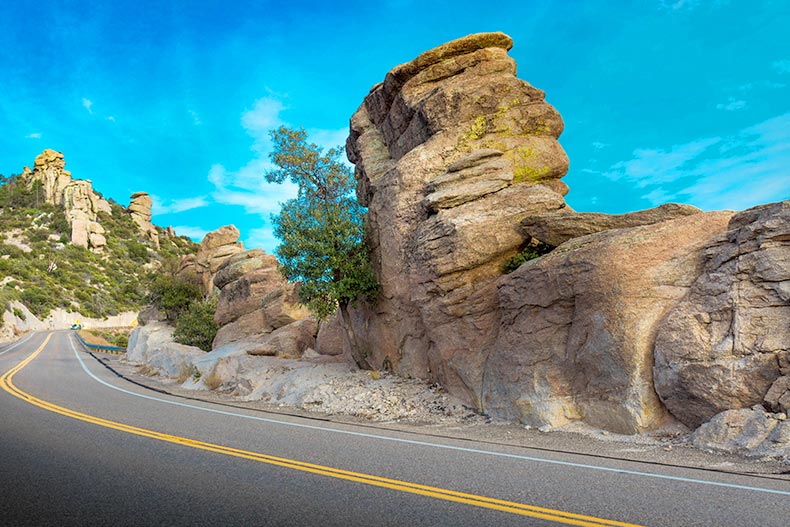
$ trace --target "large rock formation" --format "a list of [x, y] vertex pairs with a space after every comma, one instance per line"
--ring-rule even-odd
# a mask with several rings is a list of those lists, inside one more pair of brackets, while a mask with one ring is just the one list
[[[647, 211], [618, 216], [573, 213], [562, 198], [568, 188], [560, 181], [569, 164], [557, 140], [563, 126], [559, 114], [544, 101], [544, 93], [515, 77], [515, 63], [506, 55], [512, 41], [500, 32], [468, 36], [436, 48], [389, 72], [382, 83], [375, 86], [352, 118], [347, 152], [356, 169], [358, 199], [369, 208], [367, 223], [373, 265], [383, 287], [377, 304], [359, 303], [351, 319], [374, 367], [392, 368], [401, 374], [438, 381], [451, 393], [489, 413], [535, 425], [560, 425], [575, 419], [615, 431], [632, 433], [657, 427], [673, 416], [693, 427], [723, 410], [761, 403], [783, 409], [788, 389], [780, 367], [790, 346], [789, 201], [736, 214], [729, 212], [702, 213], [694, 207], [670, 204]], [[516, 272], [502, 277], [502, 263], [537, 240], [557, 247], [552, 253], [522, 265]], [[316, 349], [343, 348], [335, 321], [320, 329]]]
[[214, 287], [220, 291], [214, 321], [220, 326], [211, 348], [215, 349], [240, 341], [257, 342], [254, 346], [247, 346], [248, 354], [273, 355], [297, 359], [306, 348], [315, 348], [315, 336], [318, 330], [316, 323], [311, 319], [307, 319], [309, 312], [305, 307], [299, 304], [296, 285], [287, 282], [279, 272], [277, 259], [259, 248], [234, 254], [220, 265], [214, 278]]
[[727, 229], [708, 243], [704, 251], [705, 266], [686, 295], [667, 315], [657, 336], [655, 350], [656, 390], [672, 414], [689, 426], [696, 427], [724, 410], [746, 408], [762, 402], [769, 389], [781, 374], [780, 365], [790, 363], [790, 200], [749, 209], [734, 216]]
[[142, 235], [152, 241], [156, 248], [159, 249], [159, 238], [157, 229], [151, 222], [152, 214], [151, 210], [152, 206], [152, 200], [147, 192], [135, 192], [130, 197], [130, 202], [128, 209], [132, 219], [137, 226]]
[[106, 244], [103, 227], [98, 221], [100, 212], [112, 214], [110, 204], [94, 191], [90, 180], [73, 180], [69, 171], [65, 170], [65, 161], [62, 153], [47, 149], [36, 158], [33, 171], [25, 167], [24, 175], [29, 185], [41, 184], [46, 202], [63, 207], [71, 229], [71, 244], [99, 252]]
[[405, 375], [436, 380], [470, 403], [479, 404], [483, 353], [497, 328], [496, 283], [502, 265], [525, 241], [517, 227], [523, 217], [566, 208], [562, 195], [567, 189], [559, 180], [568, 169], [568, 159], [556, 140], [564, 127], [558, 112], [544, 100], [544, 93], [515, 77], [515, 63], [507, 54], [512, 39], [500, 32], [474, 35], [445, 44], [393, 69], [379, 85], [375, 86], [352, 118], [347, 148], [349, 158], [356, 166], [359, 200], [369, 208], [368, 222], [374, 267], [382, 285], [382, 295], [375, 309], [360, 309], [353, 315], [360, 334], [368, 334], [367, 346], [372, 365], [391, 367]]
[[666, 315], [683, 297], [703, 269], [703, 247], [711, 234], [724, 230], [732, 213], [718, 212], [699, 214], [648, 226], [606, 231], [569, 241], [547, 255], [528, 262], [498, 281], [501, 317], [496, 340], [488, 350], [484, 373], [484, 409], [495, 415], [536, 425], [560, 426], [572, 420], [582, 420], [594, 426], [622, 433], [633, 433], [657, 427], [669, 417], [653, 388], [653, 355], [656, 336]]
[[179, 259], [177, 274], [182, 277], [191, 276], [196, 276], [202, 285], [205, 294], [211, 294], [214, 290], [214, 279], [222, 263], [231, 256], [244, 250], [244, 244], [238, 241], [240, 234], [239, 230], [233, 225], [227, 225], [206, 234], [201, 242], [197, 254], [184, 256]]

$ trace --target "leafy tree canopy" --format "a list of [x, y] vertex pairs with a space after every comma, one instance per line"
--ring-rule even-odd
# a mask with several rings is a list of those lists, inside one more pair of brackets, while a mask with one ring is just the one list
[[355, 360], [360, 367], [367, 367], [366, 354], [361, 348], [351, 326], [347, 308], [361, 297], [374, 298], [378, 291], [378, 284], [371, 267], [365, 242], [363, 221], [365, 210], [353, 197], [354, 181], [351, 169], [340, 160], [343, 148], [331, 148], [325, 152], [316, 145], [308, 142], [305, 130], [281, 127], [269, 132], [275, 149], [269, 156], [277, 168], [265, 174], [266, 181], [279, 183], [289, 180], [298, 186], [298, 196], [284, 203], [279, 214], [272, 216], [275, 236], [282, 242], [276, 252], [281, 264], [281, 271], [288, 280], [301, 282], [299, 298], [320, 319], [326, 318], [340, 309]]

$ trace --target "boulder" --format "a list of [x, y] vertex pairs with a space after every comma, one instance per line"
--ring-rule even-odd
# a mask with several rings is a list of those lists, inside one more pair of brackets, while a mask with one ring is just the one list
[[717, 415], [709, 422], [702, 425], [691, 436], [692, 442], [697, 448], [718, 452], [740, 454], [752, 457], [775, 456], [790, 456], [790, 421], [777, 419], [775, 415], [765, 412], [761, 407], [757, 406], [751, 409], [728, 410]]
[[597, 213], [573, 213], [569, 211], [553, 212], [527, 217], [521, 221], [521, 228], [525, 234], [551, 246], [556, 247], [571, 239], [590, 234], [607, 230], [654, 224], [676, 218], [700, 213], [701, 209], [688, 205], [670, 203], [654, 208], [636, 212], [618, 215], [613, 215]]
[[515, 64], [507, 53], [513, 42], [503, 33], [484, 33], [464, 37], [424, 53], [408, 63], [392, 68], [382, 83], [374, 86], [351, 120], [347, 150], [350, 161], [356, 165], [357, 197], [368, 209], [367, 222], [373, 266], [381, 284], [381, 295], [375, 307], [363, 304], [352, 312], [352, 321], [366, 348], [371, 368], [391, 368], [404, 375], [436, 381], [469, 404], [479, 406], [482, 383], [480, 373], [486, 347], [498, 322], [496, 283], [502, 264], [526, 242], [517, 225], [526, 216], [567, 208], [561, 195], [549, 187], [567, 172], [568, 160], [557, 139], [563, 128], [562, 118], [544, 99], [544, 93], [515, 77]]
[[642, 227], [606, 231], [569, 241], [545, 256], [527, 262], [497, 282], [501, 318], [495, 332], [496, 338], [486, 350], [487, 361], [482, 365], [483, 389], [483, 407], [491, 415], [536, 426], [560, 426], [574, 420], [581, 420], [593, 426], [621, 433], [633, 433], [658, 428], [670, 417], [653, 389], [653, 353], [656, 336], [666, 315], [684, 296], [703, 268], [705, 240], [726, 229], [731, 212], [699, 214]]
[[790, 211], [790, 200], [752, 208], [733, 216], [726, 230], [708, 242], [704, 250], [704, 268], [682, 300], [668, 312], [656, 337], [654, 374], [656, 391], [670, 412], [686, 425], [695, 428], [725, 410], [745, 408], [761, 403], [772, 385], [782, 373], [780, 367], [790, 349]]
[[315, 347], [318, 324], [311, 316], [278, 328], [261, 340], [255, 348], [248, 349], [247, 353], [251, 355], [267, 355], [295, 359], [300, 358], [305, 351]]
[[26, 167], [25, 173], [30, 185], [34, 182], [40, 182], [44, 193], [45, 202], [59, 206], [63, 204], [63, 190], [72, 182], [71, 173], [65, 169], [65, 161], [62, 153], [49, 149], [45, 149], [35, 159], [33, 172]]
[[[279, 271], [277, 259], [259, 249], [255, 249], [236, 253], [225, 258], [217, 268], [213, 283], [220, 290], [214, 320], [220, 326], [211, 348], [216, 349], [232, 343], [268, 338], [267, 335], [283, 327], [309, 317], [309, 311], [299, 303], [297, 286], [287, 282]], [[272, 349], [279, 342], [284, 345], [286, 340], [272, 342], [266, 349]], [[229, 245], [218, 245], [216, 250], [221, 250]], [[315, 347], [313, 334], [313, 342], [309, 347]]]
[[329, 355], [333, 356], [342, 355], [346, 353], [348, 346], [348, 339], [339, 316], [335, 315], [326, 320], [321, 321], [316, 340], [316, 352], [321, 355]]
[[274, 268], [278, 267], [278, 262], [274, 256], [266, 254], [262, 249], [251, 249], [235, 254], [228, 258], [220, 265], [214, 278], [214, 286], [220, 290], [228, 284], [240, 278], [244, 275], [254, 270], [265, 267]]
[[227, 225], [205, 235], [196, 254], [181, 256], [178, 263], [177, 275], [183, 277], [196, 276], [202, 285], [203, 291], [206, 295], [212, 294], [214, 287], [214, 278], [227, 258], [244, 251], [243, 243], [237, 241], [241, 233], [232, 225]]
[[790, 375], [785, 375], [775, 380], [764, 397], [764, 404], [773, 411], [788, 414], [790, 414]]

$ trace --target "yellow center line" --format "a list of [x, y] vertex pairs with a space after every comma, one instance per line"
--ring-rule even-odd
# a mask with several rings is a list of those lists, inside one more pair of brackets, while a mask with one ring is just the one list
[[49, 334], [40, 347], [24, 360], [0, 377], [0, 388], [18, 398], [40, 408], [78, 420], [127, 433], [202, 450], [250, 460], [300, 471], [399, 491], [449, 501], [576, 526], [587, 527], [641, 527], [634, 524], [605, 519], [466, 493], [399, 480], [350, 471], [221, 445], [159, 432], [101, 418], [72, 410], [38, 398], [20, 389], [13, 384], [13, 377], [37, 357], [47, 345], [53, 335]]

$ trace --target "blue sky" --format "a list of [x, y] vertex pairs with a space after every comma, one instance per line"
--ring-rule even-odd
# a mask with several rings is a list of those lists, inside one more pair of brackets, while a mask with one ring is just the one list
[[268, 162], [267, 130], [281, 124], [306, 127], [315, 143], [330, 146], [345, 143], [349, 119], [373, 84], [381, 81], [388, 70], [443, 42], [477, 31], [504, 31], [513, 37], [519, 77], [542, 89], [567, 123], [560, 141], [571, 159], [568, 202], [575, 210], [623, 213], [677, 200], [707, 209], [740, 209], [790, 197], [790, 1], [693, 0], [436, 2], [403, 0], [368, 2], [158, 1], [111, 2], [6, 0], [0, 4], [0, 34], [4, 41], [0, 61], [0, 174], [19, 173], [45, 147], [62, 151], [75, 178], [93, 180], [95, 189], [125, 205], [130, 194], [143, 189], [155, 197], [154, 223], [197, 238], [226, 223], [237, 225], [247, 246], [275, 249], [268, 218], [294, 189], [265, 183], [262, 176]]

